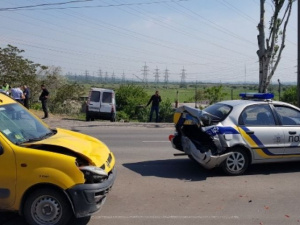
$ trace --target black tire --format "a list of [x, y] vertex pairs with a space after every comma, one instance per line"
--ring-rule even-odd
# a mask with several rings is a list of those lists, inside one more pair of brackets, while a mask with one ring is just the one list
[[87, 113], [86, 114], [86, 121], [90, 121], [91, 119], [90, 115]]
[[249, 157], [244, 149], [239, 148], [235, 148], [231, 150], [232, 154], [222, 163], [221, 167], [226, 174], [234, 176], [240, 175], [244, 173], [248, 167], [249, 165]]
[[47, 188], [42, 188], [32, 192], [28, 197], [25, 202], [24, 207], [24, 215], [27, 222], [31, 225], [66, 225], [72, 217], [74, 215], [71, 208], [69, 201], [63, 193], [53, 189]]
[[115, 122], [116, 121], [116, 117], [115, 114], [113, 114], [110, 119], [111, 122]]

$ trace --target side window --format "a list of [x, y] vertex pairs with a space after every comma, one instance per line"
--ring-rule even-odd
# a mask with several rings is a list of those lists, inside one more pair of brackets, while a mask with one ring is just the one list
[[241, 114], [239, 118], [239, 123], [240, 125], [253, 126], [258, 126], [275, 125], [275, 120], [270, 108], [269, 105], [265, 104], [261, 105], [253, 105], [246, 108]]
[[90, 101], [93, 102], [100, 102], [100, 92], [98, 91], [93, 91], [91, 92]]
[[112, 93], [110, 92], [103, 92], [102, 102], [105, 103], [112, 103]]
[[282, 125], [300, 125], [300, 112], [297, 110], [293, 108], [287, 106], [275, 105], [274, 106], [276, 111], [279, 116], [279, 117], [281, 121]]

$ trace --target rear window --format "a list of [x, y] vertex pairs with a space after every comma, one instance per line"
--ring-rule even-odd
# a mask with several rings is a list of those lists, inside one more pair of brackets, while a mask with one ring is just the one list
[[98, 91], [93, 91], [91, 92], [90, 101], [93, 102], [99, 102], [100, 100], [100, 92]]
[[105, 103], [112, 103], [112, 93], [110, 92], [103, 92], [102, 102]]
[[215, 104], [210, 106], [209, 106], [203, 110], [211, 115], [212, 115], [212, 120], [215, 121], [221, 121], [225, 119], [232, 109], [232, 107], [228, 105], [222, 104]]

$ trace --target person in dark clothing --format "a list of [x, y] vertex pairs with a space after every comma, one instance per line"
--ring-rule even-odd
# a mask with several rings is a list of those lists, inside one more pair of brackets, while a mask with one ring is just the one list
[[44, 112], [44, 117], [42, 119], [48, 118], [48, 114], [47, 101], [49, 97], [49, 93], [44, 84], [41, 85], [42, 92], [39, 98], [39, 100], [40, 100], [42, 104], [42, 108]]
[[155, 111], [156, 117], [156, 122], [160, 121], [159, 120], [159, 104], [162, 100], [161, 101], [161, 96], [159, 95], [159, 91], [156, 91], [154, 95], [152, 95], [147, 105], [146, 104], [146, 108], [152, 101], [152, 104], [150, 112], [149, 122], [153, 121], [152, 120], [152, 116], [154, 111]]
[[23, 100], [24, 105], [28, 110], [29, 108], [29, 104], [30, 92], [29, 88], [25, 85], [23, 85], [23, 93], [25, 98]]

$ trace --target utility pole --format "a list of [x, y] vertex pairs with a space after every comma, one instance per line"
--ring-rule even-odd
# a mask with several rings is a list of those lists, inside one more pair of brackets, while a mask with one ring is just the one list
[[166, 68], [164, 75], [164, 82], [167, 88], [168, 84], [169, 74], [169, 70]]
[[143, 75], [143, 81], [144, 85], [148, 86], [148, 81], [147, 77], [148, 73], [149, 69], [148, 71], [148, 66], [146, 65], [146, 61], [144, 66], [143, 67], [143, 71], [142, 69]]
[[102, 80], [102, 70], [100, 68], [98, 72], [99, 80], [98, 80], [101, 84]]
[[185, 83], [186, 75], [185, 71], [187, 71], [183, 68], [185, 67], [183, 67], [181, 75], [181, 87], [185, 87]]
[[122, 84], [125, 84], [126, 81], [125, 80], [126, 76], [125, 78], [125, 74], [123, 70], [122, 79]]
[[115, 81], [115, 75], [114, 70], [111, 77], [111, 81], [114, 85]]
[[281, 86], [280, 79], [278, 79], [278, 83], [279, 85], [278, 89], [279, 95], [279, 102], [281, 98]]
[[85, 70], [85, 81], [88, 82], [88, 78], [89, 74], [88, 70]]
[[154, 75], [156, 85], [157, 84], [159, 83], [159, 69], [156, 67]]

